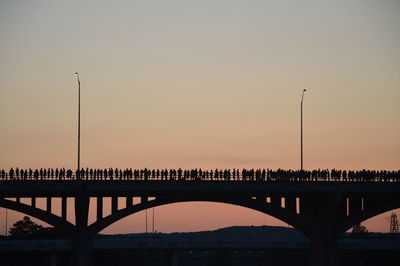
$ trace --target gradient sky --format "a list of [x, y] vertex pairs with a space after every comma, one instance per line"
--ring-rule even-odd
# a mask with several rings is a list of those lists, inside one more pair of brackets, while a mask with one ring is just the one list
[[[380, 169], [398, 170], [400, 166], [400, 1], [343, 0], [339, 1], [169, 1], [12, 1], [1, 0], [0, 8], [0, 168], [76, 167], [77, 107], [77, 84], [74, 72], [80, 72], [82, 89], [81, 98], [81, 165], [89, 167], [176, 168], [251, 168], [299, 168], [300, 92], [307, 88], [304, 104], [304, 136], [305, 168]], [[263, 224], [266, 216], [242, 208], [217, 204], [185, 204], [157, 208], [165, 231], [193, 230], [239, 224]], [[140, 231], [138, 222], [141, 213], [130, 217], [111, 227], [110, 232]], [[218, 222], [205, 219], [220, 211], [225, 213]], [[195, 211], [203, 208], [204, 214], [185, 222], [180, 221], [186, 216], [195, 217]], [[386, 230], [388, 221], [372, 224]], [[266, 224], [276, 223], [267, 216]]]

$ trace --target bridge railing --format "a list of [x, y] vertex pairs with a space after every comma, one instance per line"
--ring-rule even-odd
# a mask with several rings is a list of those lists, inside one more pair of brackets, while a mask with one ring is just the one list
[[92, 181], [96, 180], [111, 181], [131, 180], [135, 181], [235, 181], [258, 182], [295, 182], [314, 181], [337, 182], [400, 182], [400, 171], [385, 171], [363, 170], [359, 171], [333, 170], [317, 170], [307, 171], [291, 170], [249, 169], [251, 170], [244, 169], [240, 171], [235, 169], [231, 170], [201, 170], [193, 169], [189, 170], [173, 169], [168, 170], [128, 169], [123, 170], [108, 168], [110, 169], [82, 169], [81, 172], [63, 169], [30, 170], [21, 169], [6, 171], [0, 170], [0, 180], [4, 181], [9, 180], [21, 180], [38, 181], [47, 180], [51, 181], [60, 180], [77, 180]]

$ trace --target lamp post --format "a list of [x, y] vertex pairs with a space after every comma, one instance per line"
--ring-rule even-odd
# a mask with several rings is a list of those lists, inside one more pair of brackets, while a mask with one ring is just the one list
[[306, 89], [304, 89], [302, 93], [301, 106], [301, 171], [303, 171], [303, 104], [304, 92], [306, 92]]
[[77, 166], [77, 170], [78, 168], [77, 175], [77, 179], [80, 179], [80, 84], [79, 73], [77, 72], [75, 72], [76, 77], [77, 75], [78, 87], [78, 149]]

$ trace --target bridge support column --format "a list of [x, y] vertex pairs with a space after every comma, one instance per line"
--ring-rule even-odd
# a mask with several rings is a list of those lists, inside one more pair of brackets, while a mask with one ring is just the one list
[[88, 221], [89, 201], [89, 197], [84, 195], [80, 195], [75, 197], [75, 212], [76, 226], [76, 230], [72, 244], [71, 266], [92, 266], [92, 261], [91, 246], [92, 240], [88, 230]]
[[62, 197], [61, 200], [61, 215], [62, 219], [67, 220], [67, 199], [66, 197]]
[[51, 213], [52, 203], [52, 199], [51, 197], [47, 197], [46, 200], [46, 211]]
[[73, 247], [72, 246], [71, 262], [71, 266], [91, 266], [92, 264], [92, 257], [91, 248], [92, 240], [90, 236], [84, 231], [77, 228], [77, 232], [74, 238], [72, 243]]
[[126, 197], [126, 207], [129, 207], [133, 205], [133, 199], [131, 195], [130, 197]]
[[100, 220], [103, 216], [103, 198], [104, 197], [100, 196], [98, 197], [97, 198], [97, 220]]
[[339, 220], [339, 213], [343, 211], [341, 209], [343, 198], [339, 197], [333, 193], [332, 195], [315, 195], [314, 200], [310, 201], [313, 210], [312, 215], [308, 217], [314, 221], [317, 227], [310, 238], [310, 253], [309, 266], [337, 266], [339, 262], [337, 251], [337, 244]]
[[310, 257], [309, 266], [338, 266], [337, 242], [336, 235], [331, 232], [324, 232], [317, 236], [310, 238]]
[[112, 198], [112, 202], [111, 206], [112, 204], [111, 212], [114, 213], [118, 211], [118, 197], [114, 196]]

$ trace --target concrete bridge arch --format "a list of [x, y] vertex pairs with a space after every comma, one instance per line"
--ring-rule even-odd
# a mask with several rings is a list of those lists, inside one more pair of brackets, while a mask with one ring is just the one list
[[186, 198], [157, 198], [139, 203], [116, 211], [107, 216], [97, 220], [88, 227], [91, 235], [95, 235], [114, 223], [131, 215], [147, 209], [175, 203], [194, 202], [209, 202], [229, 204], [231, 205], [243, 207], [269, 215], [281, 221], [290, 225], [304, 234], [312, 237], [315, 226], [312, 221], [306, 221], [300, 218], [298, 214], [284, 209], [286, 208], [277, 207], [257, 199], [250, 199], [246, 198], [234, 200], [227, 198], [225, 199], [221, 198], [199, 197], [188, 197]]
[[66, 236], [72, 236], [76, 227], [71, 223], [61, 217], [54, 214], [49, 210], [43, 210], [34, 206], [21, 203], [21, 202], [9, 200], [8, 199], [0, 198], [0, 207], [1, 207], [19, 212], [35, 218], [44, 222], [51, 225], [56, 228], [61, 229]]

